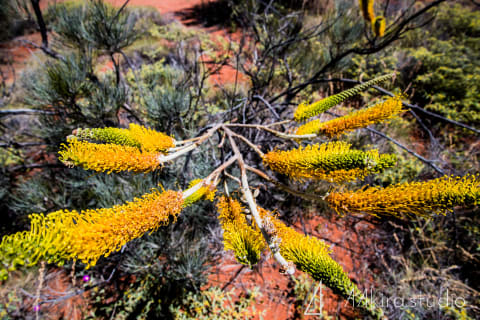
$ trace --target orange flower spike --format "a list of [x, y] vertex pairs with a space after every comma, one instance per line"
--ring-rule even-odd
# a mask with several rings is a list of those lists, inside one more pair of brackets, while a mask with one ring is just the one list
[[66, 231], [70, 238], [70, 250], [72, 257], [80, 260], [89, 266], [93, 266], [100, 257], [107, 256], [116, 251], [131, 240], [138, 238], [150, 231], [154, 231], [161, 226], [168, 224], [171, 218], [175, 219], [181, 211], [183, 207], [183, 196], [182, 192], [172, 191], [161, 192], [155, 191], [153, 193], [147, 194], [123, 205], [118, 205], [108, 209], [86, 210], [76, 224]]
[[358, 150], [352, 150], [349, 144], [339, 141], [317, 145], [310, 145], [304, 148], [301, 147], [287, 151], [272, 151], [266, 154], [263, 159], [264, 163], [273, 170], [286, 175], [296, 178], [311, 178], [325, 180], [332, 182], [352, 181], [358, 178], [363, 178], [369, 174], [379, 172], [385, 168], [393, 165], [396, 159], [394, 155], [385, 154], [379, 155], [377, 150], [371, 150], [366, 152]]
[[265, 249], [265, 242], [261, 233], [257, 226], [250, 226], [247, 222], [245, 217], [242, 213], [243, 209], [240, 203], [233, 199], [223, 196], [221, 196], [217, 204], [217, 208], [219, 213], [218, 218], [223, 229], [224, 247], [226, 251], [231, 250], [234, 252], [236, 260], [240, 263], [248, 266], [251, 268], [259, 261], [261, 252]]
[[372, 30], [374, 34], [378, 37], [383, 37], [385, 33], [386, 25], [386, 21], [384, 17], [382, 16], [377, 16], [372, 23]]
[[129, 129], [115, 128], [108, 127], [106, 128], [87, 128], [83, 129], [79, 128], [73, 131], [73, 133], [77, 138], [82, 139], [93, 140], [110, 144], [114, 144], [139, 148], [144, 151], [155, 152], [164, 152], [175, 146], [175, 140], [171, 137], [161, 132], [146, 128], [136, 124], [130, 124]]
[[175, 146], [175, 140], [171, 137], [161, 132], [158, 132], [152, 129], [149, 129], [136, 124], [130, 124], [129, 130], [132, 138], [140, 144], [142, 150], [149, 151], [164, 151]]
[[363, 16], [366, 21], [371, 22], [373, 21], [375, 17], [374, 8], [374, 0], [359, 0], [359, 5]]
[[337, 118], [329, 121], [323, 122], [319, 120], [314, 120], [303, 125], [298, 128], [296, 133], [297, 135], [312, 134], [321, 134], [331, 138], [354, 130], [360, 128], [362, 128], [374, 123], [378, 123], [394, 117], [404, 111], [402, 108], [402, 104], [400, 96], [395, 96], [384, 101], [369, 108], [357, 111], [342, 117]]
[[373, 215], [381, 214], [382, 215], [400, 216], [403, 214], [409, 216], [424, 216], [431, 212], [440, 213], [447, 211], [452, 211], [454, 206], [474, 206], [480, 204], [480, 185], [479, 176], [468, 175], [464, 177], [451, 177], [447, 176], [440, 178], [424, 182], [415, 182], [393, 185], [386, 188], [371, 187], [363, 190], [338, 193], [330, 193], [326, 198], [331, 207], [335, 209], [338, 213], [350, 212], [355, 213], [367, 213]]
[[100, 172], [118, 172], [122, 171], [145, 172], [149, 172], [157, 169], [160, 165], [158, 158], [159, 153], [155, 152], [141, 152], [138, 148], [126, 146], [122, 146], [113, 144], [97, 144], [84, 141], [80, 141], [76, 139], [70, 139], [66, 144], [62, 144], [62, 148], [59, 152], [60, 156], [59, 158], [65, 165], [71, 165], [80, 166], [87, 170], [92, 170]]

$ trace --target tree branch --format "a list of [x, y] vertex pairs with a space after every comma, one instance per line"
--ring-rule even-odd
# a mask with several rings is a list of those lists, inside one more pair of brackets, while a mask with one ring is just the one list
[[242, 192], [249, 206], [252, 215], [258, 227], [261, 231], [264, 238], [272, 252], [275, 259], [281, 266], [283, 271], [291, 275], [295, 272], [295, 269], [291, 263], [290, 263], [280, 254], [278, 246], [274, 242], [272, 236], [265, 226], [263, 220], [260, 216], [252, 193], [249, 186], [247, 176], [245, 163], [243, 157], [238, 148], [233, 138], [233, 135], [231, 130], [225, 127], [223, 129], [227, 135], [231, 146], [234, 153], [237, 157], [237, 162], [239, 166], [241, 174]]

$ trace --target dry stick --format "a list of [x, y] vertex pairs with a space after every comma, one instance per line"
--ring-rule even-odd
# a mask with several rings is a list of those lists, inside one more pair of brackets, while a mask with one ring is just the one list
[[190, 139], [178, 141], [176, 141], [173, 143], [177, 146], [190, 143], [191, 142], [193, 142], [198, 140], [202, 137], [201, 136], [199, 137], [195, 137]]
[[38, 49], [42, 50], [42, 52], [49, 56], [53, 58], [58, 59], [64, 62], [66, 62], [66, 61], [65, 57], [64, 57], [55, 51], [49, 48], [42, 45], [39, 45], [31, 41], [27, 40], [19, 40], [19, 42], [21, 42], [30, 45], [35, 48]]
[[[275, 124], [267, 125], [269, 126], [254, 124], [238, 124], [234, 123], [232, 124], [226, 124], [223, 126], [230, 127], [238, 127], [253, 128], [263, 130], [271, 133], [281, 138], [288, 139], [310, 139], [314, 138], [318, 136], [317, 134], [309, 134], [301, 135], [289, 134], [285, 133], [272, 129], [268, 127], [274, 125]], [[283, 122], [275, 123], [276, 126], [278, 124], [287, 123], [287, 121], [281, 121]], [[290, 121], [289, 119], [288, 122]]]
[[241, 180], [238, 178], [232, 175], [225, 171], [224, 173], [226, 177], [227, 177], [233, 180], [238, 183], [241, 188]]
[[46, 266], [46, 265], [45, 261], [41, 261], [41, 266], [39, 270], [40, 275], [39, 276], [39, 283], [37, 288], [35, 297], [34, 306], [35, 316], [37, 320], [39, 319], [39, 307], [41, 288], [42, 290], [44, 279], [44, 274]]
[[71, 273], [70, 275], [72, 279], [72, 287], [75, 287], [76, 285], [75, 268], [76, 270], [76, 259], [73, 260], [73, 261]]
[[281, 119], [281, 118], [270, 103], [263, 98], [263, 97], [259, 95], [256, 95], [252, 97], [261, 100], [267, 107], [270, 110], [277, 120]]
[[290, 275], [294, 274], [295, 270], [294, 266], [285, 259], [280, 253], [277, 245], [273, 243], [272, 238], [269, 233], [266, 229], [262, 219], [259, 213], [252, 193], [249, 187], [245, 164], [243, 157], [238, 148], [238, 147], [233, 138], [234, 134], [229, 128], [223, 127], [223, 129], [227, 135], [234, 153], [237, 157], [237, 162], [239, 166], [241, 174], [242, 192], [249, 206], [251, 213], [254, 218], [257, 225], [261, 231], [263, 236], [267, 243], [273, 254], [274, 259], [280, 264], [282, 268], [286, 273]]
[[[413, 105], [405, 102], [402, 102], [403, 105], [411, 109], [415, 109], [418, 110], [423, 113], [441, 120], [452, 124], [469, 130], [474, 132], [478, 134], [480, 134], [480, 130], [459, 122], [442, 116], [435, 113], [429, 111], [417, 105]], [[378, 86], [373, 86], [371, 87], [381, 92], [390, 96], [394, 96], [395, 95], [391, 92], [385, 89]]]
[[432, 167], [434, 170], [443, 175], [445, 175], [445, 172], [433, 163], [433, 161], [425, 158], [413, 151], [406, 147], [396, 140], [388, 136], [383, 133], [372, 128], [367, 127], [366, 129], [369, 131], [381, 136], [386, 139], [392, 142], [409, 153], [418, 158], [418, 159]]
[[55, 112], [42, 110], [32, 109], [18, 108], [20, 109], [8, 109], [0, 110], [0, 116], [12, 115], [27, 114], [32, 114], [36, 113], [43, 114], [55, 114]]
[[264, 153], [261, 151], [259, 147], [252, 143], [252, 142], [242, 135], [232, 132], [230, 134], [240, 139], [253, 149], [262, 159], [264, 157]]
[[23, 148], [37, 146], [47, 145], [51, 145], [51, 144], [39, 142], [26, 142], [22, 143], [18, 142], [10, 142], [6, 143], [0, 143], [0, 148], [8, 148], [12, 147]]
[[286, 124], [292, 122], [292, 120], [287, 119], [289, 120], [278, 121], [280, 122], [276, 122], [269, 124], [263, 126], [265, 127], [269, 127], [273, 126]]
[[157, 158], [158, 162], [161, 164], [172, 160], [195, 149], [199, 146], [205, 141], [212, 136], [214, 132], [218, 130], [218, 129], [223, 125], [220, 124], [216, 125], [208, 131], [205, 135], [201, 136], [198, 140], [191, 144], [181, 148], [182, 149], [173, 148], [169, 150], [175, 151], [176, 152], [166, 155], [160, 154]]

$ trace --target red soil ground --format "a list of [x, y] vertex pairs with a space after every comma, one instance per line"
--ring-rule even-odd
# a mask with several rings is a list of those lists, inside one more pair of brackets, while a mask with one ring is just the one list
[[[227, 254], [219, 265], [215, 267], [210, 279], [210, 285], [216, 285], [221, 287], [234, 288], [238, 291], [246, 290], [255, 286], [259, 286], [263, 295], [263, 301], [256, 306], [257, 310], [264, 311], [263, 318], [276, 320], [299, 318], [312, 319], [316, 316], [303, 316], [304, 306], [299, 306], [296, 310], [292, 284], [287, 276], [279, 273], [277, 266], [273, 265], [272, 258], [262, 262], [254, 271], [244, 268], [239, 274], [240, 265], [236, 263], [231, 254]], [[378, 233], [374, 225], [363, 221], [353, 225], [353, 219], [334, 217], [326, 218], [313, 213], [310, 218], [305, 221], [304, 225], [308, 234], [316, 236], [331, 244], [333, 252], [332, 257], [343, 266], [353, 280], [364, 286], [369, 287], [373, 285], [374, 270], [370, 270], [368, 261], [364, 258], [375, 256], [376, 250], [373, 235]], [[206, 2], [202, 0], [131, 0], [129, 5], [155, 7], [161, 14], [170, 14], [179, 18], [179, 12]], [[351, 319], [358, 315], [348, 303], [332, 293], [327, 289], [323, 289], [324, 310], [331, 316], [336, 316], [342, 319]], [[36, 50], [30, 46], [21, 43], [16, 40], [0, 46], [0, 50], [7, 50], [11, 58], [13, 67], [16, 73], [28, 66], [28, 59]], [[77, 297], [57, 307], [55, 314], [71, 319], [81, 319], [81, 310], [85, 305], [85, 297]], [[241, 81], [245, 81], [244, 76], [236, 73], [235, 69], [227, 66], [221, 69], [211, 80], [215, 84], [221, 84], [234, 83], [236, 78]], [[57, 292], [64, 292], [71, 289], [66, 275], [62, 273], [62, 276], [52, 280], [51, 286], [55, 288]], [[40, 44], [39, 34], [35, 33], [21, 38]], [[210, 28], [205, 30], [215, 35], [225, 36], [227, 32]], [[109, 0], [113, 4], [119, 6], [125, 1]], [[9, 72], [10, 67], [2, 65], [2, 71]], [[297, 230], [303, 230], [301, 223], [296, 224]], [[13, 73], [8, 78], [13, 80]], [[200, 25], [192, 27], [201, 29]]]

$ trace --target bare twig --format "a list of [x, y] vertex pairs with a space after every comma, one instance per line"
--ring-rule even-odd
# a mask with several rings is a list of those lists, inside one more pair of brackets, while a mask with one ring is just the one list
[[290, 263], [281, 255], [279, 251], [278, 244], [274, 243], [273, 238], [269, 231], [265, 227], [263, 220], [260, 216], [252, 193], [249, 187], [245, 164], [243, 157], [238, 148], [233, 138], [233, 133], [229, 128], [224, 127], [223, 129], [226, 133], [230, 142], [230, 144], [234, 153], [237, 157], [237, 162], [239, 166], [241, 174], [242, 192], [249, 206], [252, 215], [255, 221], [273, 254], [274, 259], [281, 265], [282, 269], [288, 274], [292, 275], [295, 271], [294, 266]]
[[429, 160], [423, 157], [412, 150], [408, 148], [396, 140], [388, 136], [383, 133], [376, 130], [372, 128], [367, 127], [366, 129], [369, 131], [381, 136], [386, 139], [392, 142], [396, 145], [409, 153], [417, 158], [431, 167], [440, 174], [445, 175], [445, 172], [437, 166], [435, 165], [433, 160]]
[[18, 109], [8, 109], [0, 110], [0, 117], [11, 115], [31, 114], [37, 114], [35, 113], [42, 114], [55, 114], [55, 112], [42, 110], [30, 109], [25, 109], [22, 108]]
[[206, 140], [212, 136], [214, 132], [218, 130], [222, 125], [220, 124], [213, 127], [204, 135], [198, 138], [194, 143], [186, 145], [180, 149], [176, 148], [171, 148], [176, 152], [166, 155], [160, 154], [157, 158], [159, 163], [164, 163], [172, 160], [182, 155], [189, 153], [195, 149], [199, 146]]
[[253, 128], [263, 130], [273, 134], [281, 138], [286, 139], [310, 139], [314, 138], [318, 136], [317, 134], [309, 134], [301, 135], [289, 134], [285, 133], [269, 128], [270, 125], [248, 124], [241, 124], [234, 123], [230, 124], [226, 124], [223, 126], [230, 127], [238, 127]]

